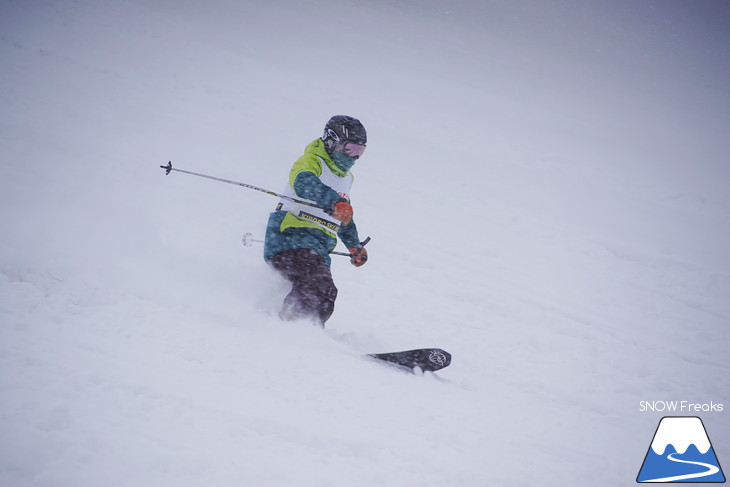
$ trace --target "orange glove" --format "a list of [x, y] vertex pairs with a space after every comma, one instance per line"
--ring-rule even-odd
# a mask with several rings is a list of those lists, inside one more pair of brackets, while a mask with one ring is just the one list
[[340, 200], [333, 205], [332, 216], [336, 219], [341, 221], [344, 226], [348, 225], [353, 217], [353, 209], [351, 205], [346, 201]]
[[368, 258], [368, 254], [366, 249], [361, 245], [349, 249], [351, 257], [351, 262], [354, 266], [359, 267], [363, 265], [367, 262]]

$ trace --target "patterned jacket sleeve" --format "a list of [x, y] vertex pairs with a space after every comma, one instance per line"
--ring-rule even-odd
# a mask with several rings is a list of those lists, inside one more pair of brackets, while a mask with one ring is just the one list
[[302, 198], [313, 201], [320, 206], [327, 208], [332, 208], [333, 204], [339, 200], [344, 199], [335, 191], [320, 181], [319, 177], [322, 173], [321, 162], [315, 156], [305, 155], [295, 162], [290, 173], [290, 183], [296, 195]]

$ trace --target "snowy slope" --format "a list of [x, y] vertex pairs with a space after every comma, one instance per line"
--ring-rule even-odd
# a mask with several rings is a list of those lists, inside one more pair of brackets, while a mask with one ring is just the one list
[[[719, 2], [408, 1], [272, 2], [66, 1], [2, 1], [0, 8], [0, 486], [273, 486], [618, 485], [633, 483], [662, 412], [639, 412], [639, 401], [679, 400], [730, 405], [727, 388], [730, 304], [730, 170], [727, 6]], [[172, 160], [178, 167], [281, 190], [292, 162], [336, 112], [360, 117], [369, 131], [369, 149], [357, 166], [353, 202], [362, 237], [371, 236], [369, 265], [357, 269], [336, 258], [332, 269], [341, 295], [326, 332], [275, 318], [286, 287], [262, 262], [260, 247], [244, 249], [239, 240], [245, 231], [260, 235], [276, 200], [260, 193], [180, 174], [165, 175], [158, 166]], [[413, 377], [362, 359], [360, 354], [436, 345], [453, 353], [453, 365], [434, 376]], [[726, 411], [701, 414], [721, 464], [730, 458], [730, 420]]]

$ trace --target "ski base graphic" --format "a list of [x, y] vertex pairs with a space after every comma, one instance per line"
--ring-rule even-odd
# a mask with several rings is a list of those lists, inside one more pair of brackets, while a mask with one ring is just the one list
[[402, 367], [412, 371], [417, 367], [424, 371], [436, 371], [446, 367], [451, 364], [451, 354], [439, 348], [429, 348], [425, 349], [419, 349], [389, 353], [373, 354], [367, 356]]

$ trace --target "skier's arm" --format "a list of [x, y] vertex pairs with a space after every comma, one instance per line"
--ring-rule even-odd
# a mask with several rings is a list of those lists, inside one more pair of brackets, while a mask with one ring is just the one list
[[338, 236], [348, 249], [356, 247], [360, 244], [360, 240], [358, 234], [357, 228], [354, 220], [351, 220], [349, 224], [341, 226], [338, 232]]
[[322, 163], [316, 158], [306, 155], [295, 162], [290, 172], [289, 179], [290, 184], [296, 195], [314, 202], [320, 206], [327, 208], [332, 208], [334, 204], [340, 200], [345, 200], [338, 193], [328, 186], [321, 182], [319, 178], [322, 173]]
[[313, 172], [305, 171], [297, 174], [293, 181], [292, 186], [296, 195], [303, 198], [313, 201], [320, 206], [327, 208], [332, 208], [335, 203], [339, 201], [347, 201], [338, 194], [338, 193], [328, 186], [323, 183]]
[[321, 162], [303, 156], [294, 165], [290, 173], [290, 183], [296, 195], [314, 202], [323, 207], [335, 210], [334, 216], [337, 216], [337, 209], [334, 205], [344, 202], [349, 209], [350, 221], [340, 227], [338, 234], [341, 241], [346, 245], [348, 249], [360, 245], [356, 224], [351, 220], [352, 210], [347, 199], [342, 197], [330, 187], [321, 182], [319, 177], [322, 173]]
[[364, 265], [367, 260], [367, 251], [360, 242], [356, 226], [354, 221], [350, 221], [349, 224], [341, 226], [339, 231], [338, 236], [348, 249], [352, 257], [350, 262], [357, 267]]

